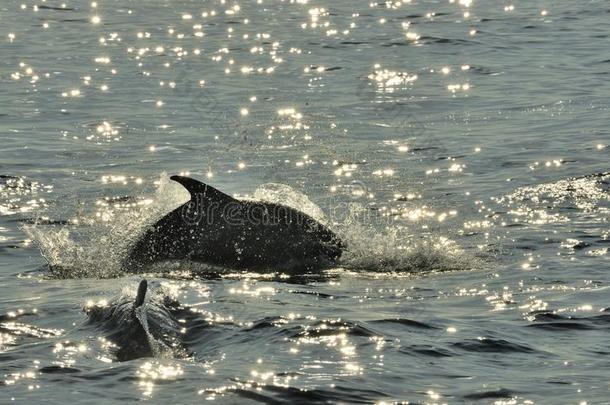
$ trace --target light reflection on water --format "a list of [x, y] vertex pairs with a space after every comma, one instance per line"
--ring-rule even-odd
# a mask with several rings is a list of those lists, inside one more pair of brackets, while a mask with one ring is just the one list
[[[195, 395], [220, 401], [373, 402], [494, 402], [498, 403], [595, 402], [606, 400], [608, 305], [607, 298], [608, 220], [607, 75], [605, 3], [558, 4], [541, 1], [497, 4], [467, 0], [436, 2], [392, 1], [373, 2], [281, 0], [184, 2], [66, 1], [10, 1], [2, 5], [0, 36], [0, 134], [0, 252], [2, 296], [0, 303], [0, 388], [19, 401], [67, 400], [61, 388], [72, 382], [87, 388], [69, 397], [90, 400], [92, 394], [114, 399], [192, 402]], [[184, 201], [184, 190], [167, 184], [166, 172], [206, 179], [231, 194], [289, 202], [336, 227], [351, 245], [342, 266], [318, 277], [225, 273], [202, 278], [193, 267], [179, 263], [159, 281], [195, 314], [176, 322], [189, 355], [118, 362], [103, 331], [84, 327], [83, 302], [105, 302], [123, 286], [138, 282], [115, 268], [131, 237], [155, 218]], [[57, 270], [50, 274], [35, 245]]]

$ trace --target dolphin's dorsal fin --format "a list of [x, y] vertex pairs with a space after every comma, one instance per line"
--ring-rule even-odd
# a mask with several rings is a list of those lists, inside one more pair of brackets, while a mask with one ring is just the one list
[[144, 279], [140, 282], [137, 293], [136, 298], [134, 301], [134, 308], [138, 308], [139, 307], [144, 303], [145, 297], [147, 290], [147, 283], [146, 279]]
[[226, 202], [235, 201], [234, 198], [218, 190], [211, 186], [191, 178], [182, 176], [175, 175], [170, 177], [170, 179], [179, 183], [191, 194], [191, 200], [196, 200], [198, 196], [203, 196], [203, 198], [220, 202], [224, 201]]

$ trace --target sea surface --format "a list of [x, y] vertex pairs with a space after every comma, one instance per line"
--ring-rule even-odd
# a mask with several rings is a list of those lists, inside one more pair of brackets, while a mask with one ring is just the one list
[[[157, 403], [233, 403], [610, 404], [610, 38], [608, 1], [532, 1], [178, 0], [3, 0], [0, 5], [0, 402], [73, 404], [143, 402]], [[331, 226], [349, 245], [338, 266], [316, 274], [255, 274], [186, 263], [164, 263], [146, 275], [121, 273], [119, 263], [139, 234], [157, 219], [189, 199], [185, 190], [168, 179], [173, 174], [189, 175], [235, 196], [280, 202], [303, 210]], [[91, 308], [128, 308], [142, 277], [148, 280], [150, 291], [138, 317], [147, 330], [153, 355], [120, 357], [111, 337], [125, 330], [89, 319]]]

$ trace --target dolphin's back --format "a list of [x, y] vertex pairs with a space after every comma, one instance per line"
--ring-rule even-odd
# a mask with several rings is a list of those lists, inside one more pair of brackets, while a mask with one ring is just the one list
[[175, 176], [171, 177], [185, 186], [191, 193], [191, 200], [169, 213], [145, 231], [134, 245], [124, 265], [128, 269], [141, 269], [152, 263], [165, 260], [180, 260], [185, 259], [238, 269], [299, 271], [297, 270], [314, 270], [334, 263], [341, 255], [343, 247], [342, 242], [330, 229], [303, 212], [284, 205], [255, 201], [240, 201], [193, 179]]
[[[298, 267], [299, 263], [309, 268], [319, 267], [340, 258], [342, 245], [338, 237], [328, 228], [305, 213], [284, 205], [258, 202], [250, 202], [245, 206], [247, 224], [244, 231], [248, 235], [243, 240], [248, 241], [255, 240], [259, 242], [243, 246], [244, 252], [253, 262], [259, 257], [273, 258], [277, 264], [290, 263]], [[259, 219], [255, 213], [265, 210], [266, 215]]]

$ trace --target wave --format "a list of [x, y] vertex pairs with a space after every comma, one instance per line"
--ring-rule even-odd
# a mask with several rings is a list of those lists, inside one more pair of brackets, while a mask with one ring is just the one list
[[604, 310], [602, 314], [586, 317], [578, 317], [570, 315], [562, 314], [550, 311], [545, 311], [533, 314], [531, 319], [533, 323], [527, 325], [527, 327], [549, 331], [564, 331], [571, 330], [575, 331], [582, 330], [607, 329], [610, 328], [610, 315], [607, 310]]
[[466, 339], [465, 341], [453, 343], [453, 346], [466, 351], [479, 353], [483, 352], [492, 353], [534, 353], [536, 350], [526, 345], [515, 343], [502, 339], [480, 338], [478, 339]]

